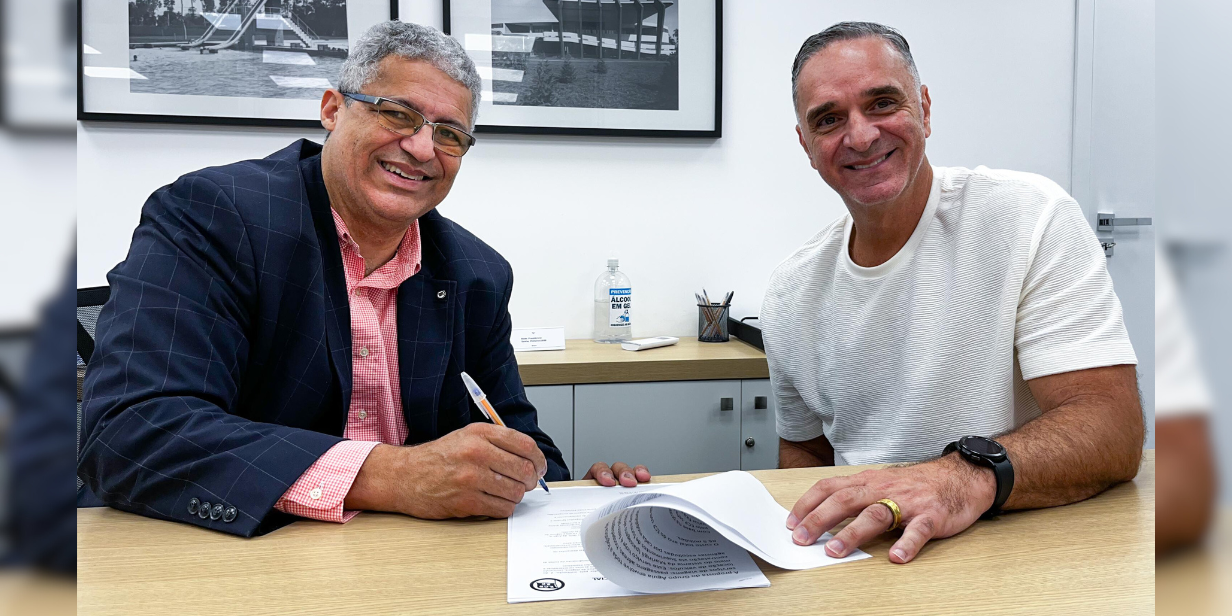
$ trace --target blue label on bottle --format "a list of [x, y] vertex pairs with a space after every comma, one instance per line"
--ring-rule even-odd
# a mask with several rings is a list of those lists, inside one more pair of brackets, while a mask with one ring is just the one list
[[625, 288], [613, 288], [609, 289], [609, 302], [610, 306], [609, 315], [609, 326], [614, 327], [629, 327], [631, 324], [630, 314], [631, 304], [631, 288], [627, 287]]

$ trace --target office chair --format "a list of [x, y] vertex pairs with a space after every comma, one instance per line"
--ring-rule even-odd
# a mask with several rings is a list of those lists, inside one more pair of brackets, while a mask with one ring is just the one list
[[[109, 286], [77, 289], [76, 327], [77, 333], [77, 354], [76, 358], [77, 378], [77, 455], [80, 456], [80, 445], [82, 422], [82, 386], [86, 368], [94, 351], [97, 320], [103, 305], [109, 297]], [[78, 477], [76, 489], [81, 490], [83, 483]]]

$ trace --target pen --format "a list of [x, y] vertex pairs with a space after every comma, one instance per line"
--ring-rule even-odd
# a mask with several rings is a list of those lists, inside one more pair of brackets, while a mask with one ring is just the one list
[[[495, 410], [487, 400], [486, 395], [472, 378], [467, 373], [463, 371], [461, 377], [470, 395], [485, 417], [497, 425], [503, 427], [507, 427], [501, 419]], [[543, 479], [539, 478], [538, 483], [544, 490], [550, 494], [550, 490]]]

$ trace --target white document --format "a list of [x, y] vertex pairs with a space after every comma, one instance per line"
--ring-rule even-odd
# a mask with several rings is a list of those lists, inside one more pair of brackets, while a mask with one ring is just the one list
[[[596, 570], [582, 548], [580, 522], [596, 509], [615, 500], [662, 489], [675, 484], [654, 484], [635, 487], [576, 487], [554, 488], [550, 495], [539, 490], [527, 493], [508, 522], [507, 602], [512, 603], [566, 599], [629, 596], [641, 593], [616, 585]], [[691, 533], [694, 540], [707, 541], [723, 548], [709, 550], [720, 553], [716, 558], [724, 558], [740, 573], [720, 579], [712, 575], [712, 583], [696, 590], [770, 586], [769, 582], [746, 552], [717, 533], [699, 525]], [[667, 510], [661, 510], [656, 516], [668, 514]]]
[[679, 484], [659, 484], [627, 488], [559, 488], [550, 495], [540, 492], [529, 493], [509, 521], [509, 555], [508, 602], [707, 590], [770, 585], [747, 552], [783, 569], [805, 569], [867, 558], [868, 554], [858, 550], [841, 560], [826, 555], [823, 545], [831, 535], [827, 534], [810, 546], [796, 546], [784, 524], [789, 512], [778, 504], [755, 477], [739, 470]]

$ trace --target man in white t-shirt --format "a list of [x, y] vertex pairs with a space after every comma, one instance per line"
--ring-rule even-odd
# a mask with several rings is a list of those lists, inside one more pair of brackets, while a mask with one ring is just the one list
[[1201, 541], [1210, 524], [1215, 500], [1215, 470], [1209, 430], [1209, 417], [1213, 403], [1199, 364], [1195, 344], [1187, 323], [1171, 269], [1164, 253], [1157, 250], [1155, 273], [1155, 347], [1156, 525], [1155, 539], [1157, 556]]
[[948, 537], [1001, 510], [1057, 506], [1085, 499], [1137, 474], [1145, 430], [1135, 375], [1136, 360], [1100, 246], [1075, 201], [1054, 182], [1033, 174], [994, 170], [932, 167], [924, 154], [930, 130], [930, 93], [921, 83], [906, 41], [897, 31], [877, 24], [845, 22], [807, 39], [793, 64], [793, 91], [800, 143], [823, 180], [841, 196], [850, 213], [817, 234], [775, 270], [760, 314], [776, 399], [781, 467], [895, 462], [908, 465], [820, 481], [799, 499], [786, 522], [798, 544], [811, 544], [846, 518], [857, 518], [825, 544], [829, 553], [840, 558], [881, 533], [901, 527], [904, 533], [889, 550], [891, 562], [908, 563], [929, 539]]

